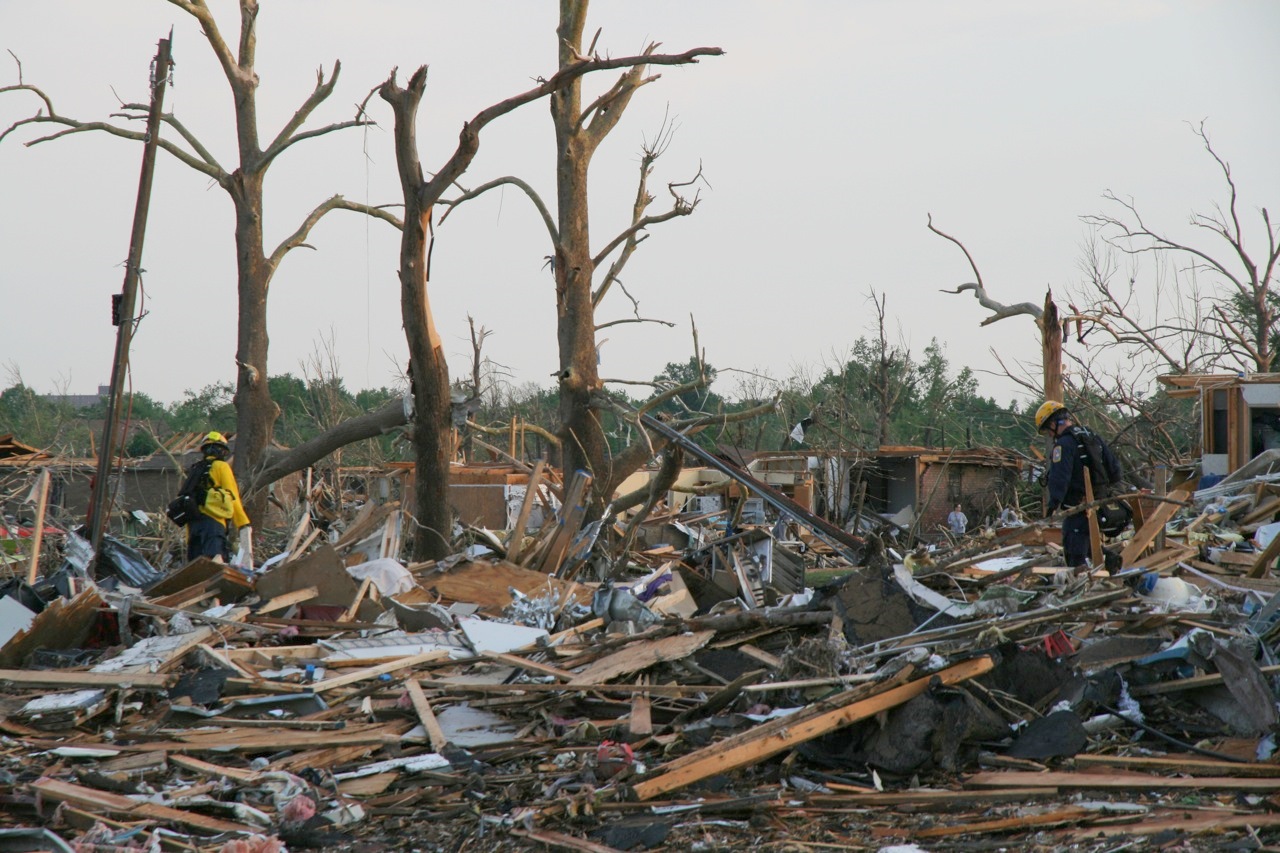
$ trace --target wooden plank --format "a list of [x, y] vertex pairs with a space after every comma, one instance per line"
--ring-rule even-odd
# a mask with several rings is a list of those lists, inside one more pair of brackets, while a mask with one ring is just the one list
[[[1079, 831], [1093, 847], [1099, 837], [1110, 836], [1151, 836], [1164, 833], [1174, 834], [1181, 838], [1203, 837], [1212, 831], [1239, 829], [1252, 833], [1261, 828], [1280, 826], [1280, 814], [1235, 814], [1219, 812], [1196, 817], [1188, 809], [1172, 809], [1169, 817], [1157, 818], [1151, 815], [1144, 816], [1137, 820], [1113, 824], [1097, 823]], [[1126, 843], [1121, 849], [1135, 849], [1132, 844]]]
[[716, 633], [709, 630], [646, 641], [637, 641], [619, 651], [596, 660], [578, 673], [574, 681], [583, 684], [599, 684], [617, 677], [642, 670], [660, 662], [682, 659], [706, 645]]
[[36, 516], [31, 539], [31, 554], [27, 577], [27, 585], [34, 585], [38, 577], [39, 564], [50, 481], [50, 471], [46, 468], [42, 472], [40, 477]]
[[879, 807], [914, 804], [930, 805], [945, 804], [970, 804], [977, 808], [986, 808], [993, 802], [1017, 802], [1032, 799], [1056, 796], [1058, 791], [1053, 788], [1030, 788], [988, 789], [980, 791], [910, 790], [898, 792], [861, 792], [858, 788], [827, 782], [826, 786], [836, 791], [836, 796], [811, 795], [807, 799], [810, 803], [821, 806], [836, 806]]
[[206, 643], [202, 643], [197, 647], [197, 651], [213, 664], [220, 667], [231, 671], [244, 678], [252, 680], [260, 680], [260, 676], [247, 666], [230, 659]]
[[1280, 535], [1276, 535], [1271, 541], [1263, 552], [1258, 557], [1253, 567], [1248, 573], [1249, 578], [1261, 578], [1266, 577], [1275, 561], [1280, 555]]
[[177, 682], [176, 674], [158, 673], [104, 673], [62, 670], [42, 670], [0, 669], [0, 681], [22, 686], [43, 687], [75, 687], [82, 688], [105, 687], [129, 687], [135, 689], [165, 689]]
[[516, 522], [507, 541], [508, 549], [507, 559], [514, 563], [519, 563], [522, 543], [533, 506], [537, 499], [538, 488], [546, 465], [546, 458], [537, 460], [534, 468], [529, 477], [524, 498], [517, 516]]
[[[1121, 553], [1121, 567], [1129, 567], [1136, 561], [1164, 528], [1165, 525], [1181, 507], [1179, 503], [1164, 502], [1160, 504], [1140, 530], [1139, 529]], [[1180, 489], [1170, 493], [1170, 501], [1186, 502], [1190, 496], [1190, 491]]]
[[1017, 771], [987, 771], [974, 774], [965, 779], [965, 785], [972, 787], [1029, 787], [1039, 784], [1062, 788], [1134, 789], [1143, 790], [1184, 789], [1205, 789], [1255, 791], [1269, 791], [1280, 790], [1280, 778], [1244, 778], [1237, 776], [1186, 776], [1166, 777], [1134, 772], [1116, 772], [1112, 773], [1055, 771], [1043, 772]]
[[1199, 758], [1183, 755], [1174, 757], [1094, 755], [1080, 754], [1072, 758], [1076, 766], [1122, 767], [1135, 770], [1189, 772], [1198, 771], [1231, 775], [1258, 776], [1280, 776], [1280, 764], [1257, 762], [1236, 762]]
[[366, 577], [362, 582], [356, 594], [349, 607], [337, 621], [342, 622], [349, 622], [354, 620], [361, 604], [370, 591], [372, 584], [372, 578]]
[[[1183, 691], [1222, 684], [1224, 679], [1221, 673], [1213, 673], [1204, 675], [1178, 679], [1145, 685], [1138, 685], [1130, 687], [1131, 695], [1136, 697]], [[1271, 665], [1258, 668], [1260, 672], [1267, 675], [1280, 673], [1280, 665]]]
[[320, 693], [368, 679], [425, 663], [447, 659], [450, 655], [448, 650], [440, 649], [405, 657], [383, 664], [362, 669], [355, 672], [313, 683], [309, 688], [316, 693]]
[[285, 609], [295, 604], [311, 600], [319, 595], [318, 587], [312, 586], [286, 593], [275, 597], [258, 609], [259, 614], [270, 613]]
[[1090, 552], [1091, 566], [1096, 569], [1104, 567], [1100, 527], [1097, 516], [1097, 508], [1092, 506], [1095, 497], [1089, 469], [1087, 465], [1083, 469], [1086, 502], [1090, 507], [1086, 513], [1090, 544]]
[[559, 522], [555, 527], [555, 533], [547, 549], [540, 565], [540, 569], [549, 574], [555, 574], [563, 561], [573, 540], [581, 525], [586, 513], [585, 498], [594, 478], [587, 471], [575, 471], [566, 491], [562, 504]]
[[510, 835], [527, 839], [538, 842], [549, 847], [577, 851], [581, 853], [623, 853], [619, 849], [550, 830], [544, 829], [537, 829], [525, 830], [512, 828], [508, 831]]
[[[651, 713], [651, 701], [648, 691], [641, 690], [632, 695], [630, 712], [628, 719], [628, 730], [630, 735], [634, 737], [647, 737], [653, 733], [653, 727]], [[648, 682], [648, 676], [641, 676], [637, 681], [638, 686], [643, 687]]]
[[[944, 684], [956, 684], [990, 671], [994, 665], [992, 659], [984, 656], [960, 663], [939, 672], [886, 690], [869, 697], [806, 719], [795, 721], [786, 718], [779, 720], [780, 726], [772, 727], [767, 724], [745, 733], [731, 743], [714, 743], [658, 768], [655, 775], [636, 784], [633, 790], [638, 799], [645, 800], [689, 785], [713, 775], [760, 762], [791, 748], [858, 721], [898, 706], [923, 693], [935, 678]], [[758, 729], [763, 736], [755, 736]]]
[[405, 683], [409, 696], [422, 723], [433, 749], [438, 752], [444, 749], [448, 741], [420, 684], [415, 679], [408, 679]]
[[90, 809], [129, 817], [154, 820], [162, 823], [186, 826], [212, 833], [230, 832], [251, 834], [257, 831], [249, 826], [151, 803], [140, 803], [124, 796], [43, 777], [31, 785], [43, 798], [57, 802], [64, 802]]
[[410, 726], [405, 723], [399, 726], [377, 724], [369, 726], [348, 726], [343, 731], [335, 732], [288, 731], [282, 730], [255, 732], [242, 729], [221, 731], [199, 731], [177, 736], [177, 743], [147, 744], [151, 749], [162, 748], [172, 751], [187, 750], [273, 753], [289, 749], [306, 749], [321, 744], [328, 748], [346, 746], [379, 747], [398, 742]]
[[738, 651], [773, 669], [780, 669], [783, 663], [782, 659], [748, 643], [738, 647]]
[[911, 831], [911, 837], [919, 839], [1011, 831], [1018, 831], [1027, 827], [1080, 822], [1107, 817], [1104, 813], [1077, 807], [1072, 807], [1055, 811], [1037, 814], [1024, 814], [1011, 817], [980, 821], [969, 820], [955, 825], [934, 827]]
[[243, 782], [255, 782], [259, 777], [261, 772], [247, 769], [229, 767], [208, 762], [186, 755], [177, 754], [169, 756], [168, 760], [172, 764], [203, 775], [218, 778], [224, 777]]
[[544, 663], [533, 661], [514, 655], [502, 653], [488, 652], [483, 655], [486, 659], [522, 669], [529, 670], [554, 677], [562, 681], [571, 682], [578, 678], [575, 674]]
[[1239, 519], [1239, 524], [1242, 526], [1248, 525], [1268, 520], [1280, 511], [1280, 497], [1269, 497], [1261, 503], [1253, 510]]
[[[456, 681], [444, 679], [419, 679], [420, 683], [427, 689], [451, 694], [470, 693], [495, 694], [560, 693], [590, 692], [609, 695], [624, 694], [628, 696], [637, 689], [633, 684], [593, 684], [577, 683], [555, 684], [534, 683], [500, 684]], [[707, 685], [689, 685], [662, 684], [645, 687], [646, 692], [656, 696], [679, 698], [704, 694], [709, 689]]]

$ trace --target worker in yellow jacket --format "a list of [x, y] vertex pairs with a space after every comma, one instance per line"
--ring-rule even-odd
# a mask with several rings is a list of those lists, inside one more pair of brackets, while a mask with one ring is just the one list
[[227, 534], [228, 520], [239, 530], [242, 550], [252, 555], [252, 543], [250, 521], [244, 509], [233, 472], [227, 461], [231, 453], [226, 438], [217, 431], [208, 434], [200, 447], [208, 466], [207, 493], [197, 518], [188, 524], [188, 561], [203, 556], [220, 558], [225, 562], [231, 562], [230, 544]]

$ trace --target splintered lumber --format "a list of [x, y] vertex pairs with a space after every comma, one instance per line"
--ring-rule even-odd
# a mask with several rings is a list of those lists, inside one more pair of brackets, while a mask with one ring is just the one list
[[1058, 771], [1041, 772], [1021, 771], [987, 771], [974, 774], [965, 780], [966, 787], [1028, 787], [1039, 785], [1062, 788], [1133, 789], [1148, 790], [1171, 789], [1212, 789], [1254, 791], [1269, 791], [1280, 790], [1280, 778], [1242, 778], [1238, 776], [1186, 776], [1164, 777], [1134, 772], [1080, 772]]
[[507, 559], [514, 563], [519, 563], [521, 555], [521, 549], [533, 505], [537, 499], [538, 489], [546, 463], [546, 459], [539, 459], [529, 477], [524, 497], [514, 525], [507, 541], [508, 547]]
[[165, 689], [177, 682], [177, 675], [161, 673], [105, 673], [59, 670], [40, 670], [0, 669], [0, 682], [8, 682], [15, 685], [35, 687], [60, 687], [102, 688], [125, 687], [136, 689]]
[[224, 777], [242, 782], [255, 782], [260, 775], [260, 771], [229, 767], [204, 761], [190, 756], [177, 754], [168, 756], [168, 761], [172, 764], [203, 775], [217, 778]]
[[1265, 549], [1258, 557], [1252, 568], [1248, 573], [1249, 578], [1261, 578], [1267, 575], [1275, 561], [1280, 555], [1280, 535], [1276, 535], [1270, 542]]
[[1086, 465], [1083, 471], [1086, 504], [1090, 507], [1086, 512], [1090, 546], [1090, 557], [1092, 566], [1101, 568], [1104, 564], [1100, 526], [1098, 521], [1097, 510], [1093, 505], [1095, 498], [1090, 471]]
[[682, 659], [705, 646], [715, 634], [711, 629], [690, 634], [684, 634], [653, 640], [635, 642], [614, 653], [599, 659], [589, 665], [572, 680], [577, 683], [584, 684], [599, 684], [620, 676], [643, 670], [657, 663]]
[[318, 587], [313, 586], [296, 590], [274, 597], [257, 610], [258, 614], [265, 614], [283, 610], [295, 604], [304, 602], [318, 597], [319, 593]]
[[242, 730], [204, 730], [178, 735], [176, 744], [149, 744], [152, 749], [163, 747], [169, 750], [264, 753], [274, 753], [290, 749], [305, 749], [321, 743], [328, 748], [347, 746], [375, 747], [398, 741], [411, 726], [407, 723], [397, 726], [380, 724], [362, 725], [349, 725], [340, 732], [323, 732], [288, 730], [281, 729], [257, 732]]
[[1249, 776], [1280, 776], [1280, 765], [1263, 762], [1235, 762], [1192, 757], [1183, 755], [1174, 757], [1093, 755], [1079, 754], [1072, 758], [1076, 766], [1122, 767], [1134, 770], [1189, 772], [1213, 772]]
[[[1131, 688], [1131, 695], [1136, 697], [1168, 693], [1200, 688], [1222, 684], [1224, 680], [1222, 673], [1211, 673], [1205, 675], [1176, 679], [1145, 685], [1136, 685]], [[1258, 668], [1260, 672], [1265, 675], [1280, 673], [1280, 665], [1271, 665]]]
[[415, 679], [410, 679], [405, 682], [407, 691], [431, 744], [432, 748], [438, 752], [446, 746], [448, 741], [420, 684]]
[[967, 821], [953, 826], [939, 826], [912, 831], [911, 838], [938, 838], [957, 835], [964, 835], [1013, 831], [1019, 831], [1027, 827], [1080, 822], [1091, 818], [1098, 819], [1107, 816], [1098, 812], [1078, 807], [1073, 807], [1040, 814], [1025, 814], [1012, 817], [981, 821]]
[[622, 853], [619, 849], [569, 835], [545, 829], [535, 829], [531, 830], [511, 829], [508, 834], [535, 841], [552, 848], [576, 851], [583, 853]]
[[441, 649], [404, 657], [393, 661], [320, 681], [310, 685], [310, 689], [317, 694], [340, 687], [425, 663], [442, 660], [449, 658], [449, 650]]
[[[720, 742], [715, 743], [661, 766], [654, 776], [636, 784], [633, 789], [638, 799], [645, 800], [689, 785], [709, 777], [763, 761], [784, 751], [858, 721], [898, 706], [923, 693], [935, 678], [948, 685], [962, 682], [990, 671], [995, 665], [990, 657], [982, 656], [955, 665], [939, 672], [882, 691], [814, 716], [796, 720], [797, 715], [772, 721]], [[866, 695], [861, 691], [851, 691], [853, 696]]]
[[34, 585], [38, 577], [39, 563], [50, 482], [50, 471], [46, 468], [41, 473], [39, 484], [39, 494], [35, 521], [31, 541], [31, 553], [27, 579], [28, 585]]
[[1190, 491], [1179, 489], [1169, 494], [1169, 502], [1162, 502], [1151, 515], [1141, 529], [1137, 531], [1121, 553], [1121, 566], [1126, 567], [1131, 566], [1164, 529], [1165, 525], [1190, 497]]
[[125, 816], [132, 819], [144, 819], [185, 826], [215, 834], [226, 832], [251, 834], [257, 830], [249, 826], [219, 819], [175, 808], [137, 801], [125, 796], [43, 777], [31, 785], [43, 798], [57, 802], [66, 802], [92, 811]]
[[1280, 497], [1273, 496], [1268, 498], [1254, 509], [1239, 519], [1239, 526], [1245, 526], [1268, 520], [1280, 512]]
[[[1172, 810], [1172, 816], [1158, 819], [1149, 814], [1137, 821], [1109, 824], [1098, 822], [1079, 831], [1093, 841], [1100, 836], [1152, 836], [1164, 833], [1174, 833], [1184, 838], [1212, 831], [1239, 829], [1251, 832], [1261, 828], [1280, 826], [1280, 814], [1239, 814], [1219, 812], [1193, 817], [1184, 809]], [[1131, 849], [1131, 845], [1124, 846]]]
[[555, 574], [560, 568], [577, 533], [581, 526], [586, 514], [586, 501], [593, 476], [585, 471], [580, 470], [575, 472], [566, 491], [555, 533], [548, 546], [540, 566], [541, 570], [549, 574]]

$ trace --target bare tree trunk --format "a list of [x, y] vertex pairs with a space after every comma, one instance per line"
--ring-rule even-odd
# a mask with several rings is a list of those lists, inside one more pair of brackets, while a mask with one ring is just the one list
[[[235, 473], [240, 484], [248, 484], [264, 460], [271, 440], [272, 430], [281, 410], [270, 396], [267, 379], [269, 340], [267, 330], [266, 302], [271, 273], [263, 253], [261, 221], [263, 209], [262, 174], [236, 173], [231, 196], [236, 210], [235, 238], [238, 262], [238, 283], [237, 382], [233, 400], [237, 413]], [[260, 524], [266, 507], [266, 492], [246, 489], [244, 497], [246, 511], [252, 521]]]
[[[558, 342], [560, 362], [559, 383], [563, 465], [566, 473], [580, 469], [590, 472], [599, 484], [609, 482], [608, 449], [598, 416], [591, 408], [592, 395], [601, 388], [595, 352], [595, 323], [592, 289], [594, 266], [590, 245], [588, 202], [588, 171], [595, 145], [594, 137], [582, 128], [581, 79], [575, 79], [551, 97], [551, 109], [556, 133], [558, 225], [560, 238], [554, 255]], [[588, 4], [585, 0], [562, 0], [559, 29], [559, 67], [568, 67], [582, 51], [582, 37]], [[588, 509], [589, 516], [597, 515], [601, 504], [598, 491]]]
[[449, 553], [452, 522], [448, 499], [448, 475], [451, 458], [449, 373], [441, 341], [434, 322], [427, 293], [428, 271], [428, 236], [431, 226], [432, 205], [424, 204], [424, 182], [416, 140], [417, 111], [425, 88], [427, 68], [423, 65], [413, 75], [402, 89], [391, 79], [384, 83], [379, 93], [394, 108], [396, 156], [405, 203], [399, 270], [402, 316], [410, 353], [409, 371], [414, 405], [412, 440], [416, 467], [415, 488], [416, 525], [412, 551], [415, 560], [440, 559]]

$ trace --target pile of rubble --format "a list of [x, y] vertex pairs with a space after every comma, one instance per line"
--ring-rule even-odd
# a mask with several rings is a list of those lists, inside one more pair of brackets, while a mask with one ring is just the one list
[[[664, 510], [583, 525], [585, 474], [549, 491], [534, 474], [512, 531], [467, 530], [467, 547], [446, 561], [399, 563], [403, 513], [395, 503], [369, 504], [339, 532], [315, 533], [304, 516], [280, 552], [254, 571], [203, 559], [164, 573], [119, 541], [90, 582], [82, 549], [66, 547], [61, 569], [26, 579], [20, 560], [0, 593], [0, 850], [184, 850], [389, 849], [732, 850], [751, 845], [780, 850], [964, 849], [1260, 849], [1280, 839], [1276, 637], [1280, 582], [1271, 573], [1280, 551], [1280, 478], [1264, 459], [1208, 490], [1133, 497], [1136, 529], [1108, 547], [1112, 569], [1062, 569], [1052, 528], [1040, 522], [979, 531], [950, 549], [910, 549], [892, 533], [851, 536], [738, 471], [733, 477], [764, 506], [683, 513]], [[539, 500], [554, 508], [540, 527], [530, 523]]]

